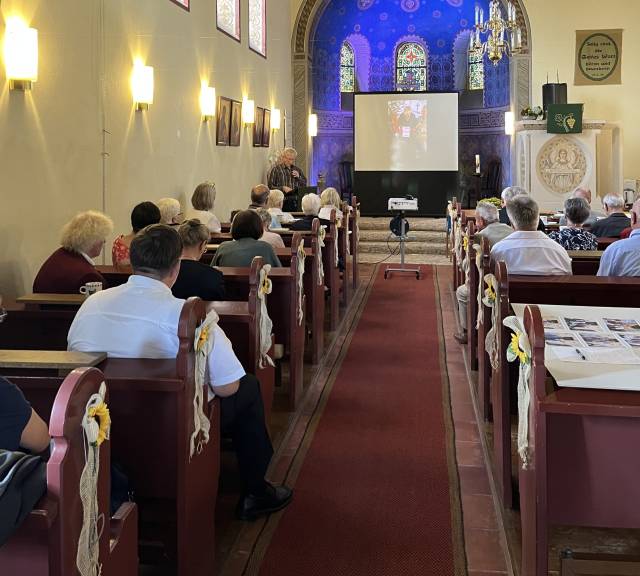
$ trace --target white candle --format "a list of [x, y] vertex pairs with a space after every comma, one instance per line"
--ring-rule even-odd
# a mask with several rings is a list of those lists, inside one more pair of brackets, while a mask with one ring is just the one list
[[479, 23], [479, 12], [480, 8], [476, 3], [475, 10], [475, 21], [476, 27]]
[[480, 174], [480, 155], [476, 153], [475, 158], [476, 170], [476, 174]]
[[484, 12], [482, 8], [480, 10], [480, 24], [482, 25], [484, 22]]

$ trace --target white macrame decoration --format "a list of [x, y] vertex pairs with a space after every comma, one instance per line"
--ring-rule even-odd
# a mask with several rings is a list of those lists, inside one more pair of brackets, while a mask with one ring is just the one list
[[304, 242], [300, 242], [298, 246], [297, 255], [297, 295], [296, 293], [297, 301], [297, 317], [298, 325], [302, 324], [304, 317], [303, 303], [304, 285], [304, 277], [306, 253], [304, 246]]
[[473, 247], [475, 251], [475, 264], [478, 271], [477, 309], [476, 329], [479, 329], [481, 324], [483, 323], [483, 301], [482, 303], [484, 284], [484, 273], [482, 263], [482, 259], [481, 246], [475, 243]]
[[325, 246], [324, 241], [326, 234], [325, 229], [321, 226], [318, 232], [318, 250], [316, 256], [317, 265], [318, 273], [318, 286], [324, 285], [324, 270], [322, 256], [322, 250]]
[[[82, 421], [83, 434], [85, 443], [85, 464], [80, 479], [79, 490], [83, 513], [83, 521], [78, 543], [76, 563], [80, 576], [99, 576], [102, 567], [99, 561], [99, 542], [101, 533], [104, 526], [104, 515], [99, 513], [98, 500], [98, 483], [100, 463], [100, 424], [96, 418], [90, 414], [93, 409], [103, 404], [106, 393], [106, 385], [102, 381], [98, 393], [92, 395], [87, 403]], [[109, 439], [110, 426], [108, 424], [103, 431], [104, 439]], [[103, 527], [98, 529], [100, 523]]]
[[260, 357], [258, 363], [259, 368], [264, 369], [266, 365], [275, 366], [274, 362], [268, 353], [272, 344], [272, 334], [273, 324], [267, 311], [266, 296], [272, 292], [272, 282], [268, 276], [271, 269], [271, 265], [265, 264], [260, 271], [259, 285], [258, 290], [258, 298], [260, 302], [261, 311], [259, 331], [259, 335]]
[[349, 214], [347, 210], [345, 210], [343, 219], [345, 223], [346, 246], [346, 250], [347, 256], [351, 256], [351, 245], [350, 230], [349, 226], [350, 220]]
[[484, 277], [484, 283], [488, 286], [485, 291], [485, 295], [482, 300], [484, 304], [492, 309], [492, 328], [487, 332], [485, 340], [485, 348], [489, 356], [491, 365], [494, 370], [498, 370], [500, 361], [497, 341], [498, 337], [498, 312], [499, 312], [497, 300], [497, 280], [493, 274], [489, 274]]
[[339, 265], [339, 256], [338, 229], [339, 228], [335, 227], [334, 240], [334, 250], [335, 256], [334, 261], [335, 259], [334, 265], [337, 269]]
[[190, 459], [197, 453], [201, 453], [204, 444], [209, 442], [210, 422], [204, 411], [204, 388], [207, 384], [206, 375], [207, 375], [208, 359], [215, 342], [215, 331], [219, 318], [215, 310], [210, 310], [201, 325], [196, 328], [194, 345], [195, 355], [195, 386], [193, 404], [194, 429], [190, 439]]
[[511, 316], [504, 319], [503, 324], [513, 332], [514, 336], [507, 350], [507, 358], [510, 363], [519, 359], [518, 402], [518, 428], [517, 447], [523, 469], [527, 469], [530, 463], [529, 440], [529, 410], [531, 398], [530, 389], [531, 361], [531, 346], [522, 322], [518, 317]]

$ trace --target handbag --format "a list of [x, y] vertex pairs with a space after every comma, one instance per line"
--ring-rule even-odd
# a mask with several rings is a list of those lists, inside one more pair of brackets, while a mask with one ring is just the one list
[[20, 525], [46, 491], [47, 487], [46, 478], [46, 463], [41, 457], [14, 451], [0, 450], [0, 547], [5, 543]]

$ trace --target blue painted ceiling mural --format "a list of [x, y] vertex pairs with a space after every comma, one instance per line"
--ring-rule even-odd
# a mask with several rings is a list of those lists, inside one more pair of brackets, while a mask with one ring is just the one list
[[[456, 89], [454, 43], [460, 34], [473, 28], [476, 4], [483, 7], [488, 14], [488, 0], [334, 0], [326, 7], [318, 23], [313, 40], [313, 64], [314, 108], [321, 110], [340, 110], [339, 75], [339, 57], [341, 45], [345, 39], [353, 38], [357, 59], [356, 67], [361, 91], [394, 91], [395, 64], [394, 59], [396, 47], [403, 41], [420, 41], [426, 45], [428, 52], [428, 89], [445, 91]], [[508, 105], [508, 62], [505, 57], [498, 67], [485, 63], [486, 76], [485, 103], [487, 107]]]

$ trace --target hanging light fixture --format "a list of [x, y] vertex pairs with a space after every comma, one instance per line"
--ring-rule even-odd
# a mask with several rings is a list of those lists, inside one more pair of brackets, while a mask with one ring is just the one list
[[273, 130], [281, 130], [281, 110], [278, 108], [273, 108], [271, 112], [270, 129]]
[[[509, 57], [520, 52], [522, 48], [522, 32], [517, 22], [517, 14], [515, 6], [511, 1], [507, 2], [507, 18], [503, 18], [499, 0], [490, 0], [489, 9], [489, 19], [485, 22], [484, 11], [478, 4], [475, 8], [475, 31], [470, 34], [469, 50], [470, 54], [482, 56], [486, 54], [491, 62], [496, 66], [505, 55]], [[481, 35], [488, 35], [483, 43]]]

